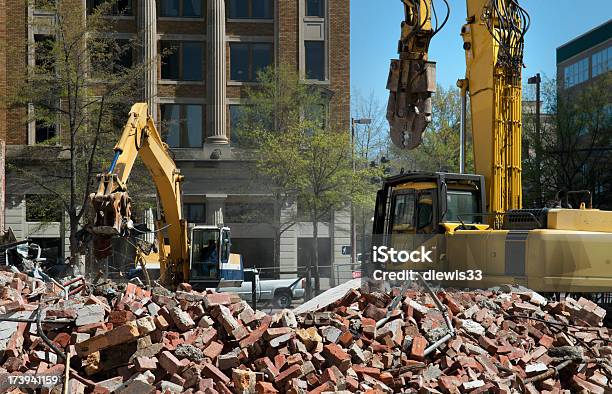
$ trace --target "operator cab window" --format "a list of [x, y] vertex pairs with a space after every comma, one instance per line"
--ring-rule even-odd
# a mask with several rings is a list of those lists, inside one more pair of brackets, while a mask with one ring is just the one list
[[393, 214], [392, 233], [401, 233], [410, 232], [414, 230], [415, 194], [413, 193], [408, 193], [404, 194], [400, 194], [395, 197]]
[[479, 212], [478, 205], [478, 199], [476, 193], [470, 191], [448, 190], [447, 195], [447, 211], [443, 221], [452, 222], [458, 222], [462, 221], [466, 223], [479, 223], [478, 216], [473, 214]]
[[433, 218], [433, 193], [430, 191], [421, 191], [418, 196], [417, 209], [417, 233], [422, 233], [429, 234], [434, 231]]
[[394, 199], [393, 218], [391, 232], [396, 234], [407, 233], [424, 233], [426, 234], [434, 232], [433, 217], [433, 191], [423, 190], [416, 192], [412, 191], [408, 193], [397, 194]]
[[219, 275], [219, 259], [218, 255], [219, 249], [219, 234], [218, 230], [196, 230], [193, 231], [193, 236], [191, 250], [192, 250], [191, 265], [191, 276], [198, 279], [217, 279]]
[[228, 230], [223, 230], [222, 244], [221, 249], [221, 257], [220, 261], [223, 263], [227, 263], [229, 260], [231, 242], [230, 239], [230, 234]]

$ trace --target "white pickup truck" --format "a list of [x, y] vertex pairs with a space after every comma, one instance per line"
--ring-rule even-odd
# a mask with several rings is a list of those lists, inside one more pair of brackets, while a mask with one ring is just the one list
[[[282, 308], [289, 308], [293, 300], [304, 298], [304, 283], [305, 279], [299, 278], [267, 280], [269, 279], [261, 279], [257, 276], [256, 284], [257, 302], [271, 302], [275, 307]], [[254, 274], [253, 269], [244, 269], [244, 279], [240, 287], [221, 287], [216, 290], [220, 292], [228, 292], [237, 294], [243, 299], [250, 302], [252, 299], [252, 285]]]

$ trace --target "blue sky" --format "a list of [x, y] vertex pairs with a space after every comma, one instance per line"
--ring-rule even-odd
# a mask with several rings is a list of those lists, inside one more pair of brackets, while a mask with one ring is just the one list
[[[400, 24], [403, 18], [403, 9], [401, 0], [351, 0], [351, 86], [367, 97], [372, 91], [382, 104], [387, 102], [387, 92], [385, 87], [390, 59], [396, 57], [397, 44], [400, 34]], [[526, 36], [525, 55], [524, 61], [527, 68], [523, 70], [523, 80], [539, 72], [544, 76], [554, 78], [556, 71], [556, 48], [579, 35], [608, 20], [612, 15], [612, 0], [523, 0], [519, 2], [531, 15], [531, 28]], [[451, 15], [448, 23], [440, 33], [435, 36], [430, 47], [430, 59], [437, 62], [437, 81], [444, 86], [454, 86], [457, 79], [464, 76], [465, 66], [460, 29], [466, 18], [466, 0], [449, 0], [451, 7]], [[437, 9], [444, 9], [442, 0], [433, 0], [441, 5]]]

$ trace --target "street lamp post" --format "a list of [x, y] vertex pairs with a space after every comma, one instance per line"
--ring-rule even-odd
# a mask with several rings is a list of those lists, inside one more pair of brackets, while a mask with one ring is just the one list
[[[536, 164], [538, 168], [538, 177], [541, 172], [541, 132], [540, 97], [541, 76], [538, 72], [536, 75], [528, 79], [528, 84], [532, 84], [536, 85], [536, 103], [535, 126], [535, 148]], [[538, 204], [543, 204], [542, 192], [541, 183], [539, 179], [536, 185], [536, 192], [538, 200]]]
[[[357, 260], [356, 245], [357, 247], [357, 237], [356, 222], [354, 205], [351, 201], [351, 263], [353, 271]], [[366, 125], [371, 124], [372, 120], [368, 118], [362, 118], [358, 119], [352, 118], [351, 121], [351, 154], [352, 166], [353, 172], [356, 172], [355, 149], [355, 128], [357, 124]]]

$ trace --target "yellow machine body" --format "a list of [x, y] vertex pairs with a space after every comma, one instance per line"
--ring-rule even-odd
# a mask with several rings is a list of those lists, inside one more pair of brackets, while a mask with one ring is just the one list
[[612, 241], [612, 233], [566, 230], [537, 229], [518, 233], [507, 230], [460, 230], [446, 236], [447, 265], [444, 270], [483, 270], [482, 281], [467, 281], [450, 283], [461, 287], [484, 288], [506, 284], [519, 284], [540, 292], [590, 293], [609, 292], [612, 288], [612, 256], [610, 252]]

